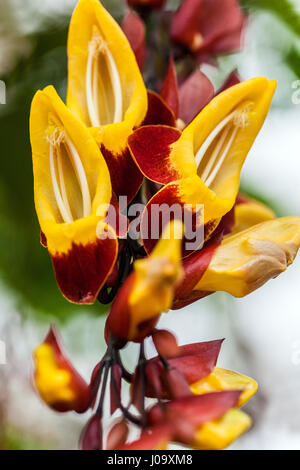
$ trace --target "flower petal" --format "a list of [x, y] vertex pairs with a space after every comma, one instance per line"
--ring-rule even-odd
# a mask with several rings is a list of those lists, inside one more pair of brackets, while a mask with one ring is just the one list
[[131, 10], [125, 15], [122, 24], [122, 29], [126, 36], [135, 55], [138, 65], [142, 71], [145, 55], [145, 25], [137, 13]]
[[[189, 384], [192, 384], [203, 379], [211, 374], [216, 364], [217, 360], [223, 340], [215, 340], [206, 342], [196, 343], [185, 345], [179, 348], [180, 352], [176, 358], [170, 358], [168, 361], [172, 367], [178, 369], [183, 375]], [[160, 360], [157, 356], [147, 361], [147, 372], [149, 369], [149, 374], [147, 374], [148, 386], [149, 384], [148, 396], [156, 396], [151, 389], [154, 384], [151, 380], [160, 377], [163, 367]]]
[[224, 416], [217, 420], [206, 423], [197, 430], [193, 447], [199, 450], [221, 450], [227, 447], [242, 434], [250, 428], [251, 424], [251, 419], [245, 412], [238, 410], [229, 410]]
[[[165, 410], [175, 412], [181, 415], [192, 424], [198, 427], [205, 423], [221, 417], [231, 408], [235, 407], [238, 402], [240, 394], [240, 391], [225, 391], [221, 392], [214, 392], [196, 396], [196, 395], [176, 399], [166, 403]], [[164, 417], [164, 413], [159, 405], [154, 405], [149, 412], [149, 420], [151, 424], [158, 424]]]
[[134, 271], [125, 281], [113, 303], [107, 321], [108, 328], [111, 333], [120, 338], [128, 339], [134, 341], [139, 341], [152, 332], [160, 314], [164, 311], [168, 311], [173, 301], [174, 289], [182, 274], [181, 267], [181, 260], [182, 224], [177, 221], [173, 221], [167, 226], [163, 235], [150, 257], [136, 261], [134, 265]]
[[141, 224], [141, 233], [145, 250], [150, 254], [164, 228], [166, 221], [174, 218], [185, 222], [185, 238], [183, 242], [183, 256], [187, 255], [199, 248], [203, 243], [212, 234], [219, 222], [218, 215], [215, 205], [215, 199], [212, 192], [204, 185], [197, 175], [179, 180], [168, 184], [156, 193], [148, 203], [142, 217]]
[[179, 94], [177, 78], [175, 66], [172, 56], [169, 61], [169, 65], [166, 77], [165, 78], [160, 94], [169, 107], [173, 110], [175, 117], [178, 118], [179, 104]]
[[265, 221], [271, 220], [275, 218], [275, 214], [269, 207], [262, 203], [253, 199], [243, 196], [238, 199], [234, 207], [234, 217], [235, 221], [232, 229], [232, 233], [237, 233]]
[[159, 425], [148, 429], [144, 431], [138, 440], [132, 442], [118, 448], [118, 450], [165, 450], [170, 440], [171, 433], [168, 426]]
[[212, 292], [219, 290], [228, 292], [236, 297], [242, 297], [257, 289], [270, 279], [276, 277], [292, 263], [300, 246], [300, 217], [285, 217], [264, 222], [234, 235], [226, 237], [216, 252], [210, 264], [200, 282], [195, 286], [194, 290], [203, 290]]
[[215, 391], [230, 390], [241, 390], [242, 392], [239, 398], [238, 407], [242, 407], [258, 390], [258, 386], [255, 380], [246, 376], [240, 374], [233, 371], [217, 367], [215, 367], [213, 371], [207, 376], [199, 381], [191, 384], [191, 390], [196, 395]]
[[198, 69], [196, 69], [179, 88], [179, 117], [185, 124], [189, 124], [212, 99], [214, 96], [214, 87], [208, 78]]
[[47, 336], [42, 344], [36, 348], [34, 352], [35, 368], [34, 378], [36, 387], [42, 399], [52, 408], [57, 411], [62, 412], [74, 410], [80, 413], [84, 412], [89, 408], [91, 395], [89, 387], [69, 361], [66, 356], [60, 343], [60, 340], [54, 327], [51, 327]]
[[148, 90], [148, 108], [146, 116], [141, 126], [156, 125], [163, 125], [167, 126], [176, 127], [176, 117], [174, 112], [164, 99], [160, 95], [153, 91]]
[[[100, 118], [100, 125], [109, 125], [115, 122], [124, 123], [129, 130], [141, 123], [145, 115], [147, 107], [146, 91], [133, 53], [126, 37], [118, 25], [98, 0], [80, 0], [75, 9], [71, 20], [68, 41], [69, 74], [67, 103], [69, 108], [89, 127], [98, 127], [95, 122], [91, 122], [91, 110], [89, 110], [87, 93], [87, 74], [89, 55], [93, 52], [91, 46], [95, 45], [96, 51], [98, 45], [100, 51], [104, 52], [105, 57], [108, 67], [99, 60], [102, 66], [100, 75], [107, 74], [107, 70], [114, 66], [111, 77], [106, 77], [108, 81], [105, 84], [104, 90], [99, 89], [100, 93], [99, 99], [103, 104], [101, 109], [105, 108], [105, 100], [109, 100], [108, 92], [109, 88], [109, 79], [115, 79], [120, 82], [122, 103], [122, 112], [119, 119], [109, 118], [113, 110], [108, 105], [107, 115]], [[103, 144], [110, 150], [117, 150], [110, 148], [104, 135]], [[117, 82], [113, 95], [117, 93]], [[94, 44], [98, 40], [99, 44]]]
[[[117, 240], [115, 232], [101, 222], [105, 217], [112, 195], [110, 177], [106, 163], [97, 145], [85, 126], [74, 117], [58, 96], [53, 87], [48, 87], [35, 95], [32, 103], [30, 121], [30, 130], [33, 159], [35, 205], [44, 240], [51, 256], [59, 286], [63, 293], [70, 301], [78, 303], [92, 303], [113, 267], [117, 253]], [[97, 236], [97, 228], [103, 226], [110, 236], [100, 240]]]
[[175, 141], [179, 139], [181, 132], [173, 127], [150, 125], [138, 129], [130, 136], [128, 142], [131, 153], [136, 163], [143, 174], [149, 179], [158, 183], [165, 184], [181, 178], [184, 168], [181, 171], [174, 166], [170, 157], [172, 145]]
[[127, 195], [130, 201], [139, 190], [142, 180], [127, 149], [127, 140], [134, 127], [138, 127], [144, 119], [147, 109], [147, 93], [134, 54], [124, 33], [98, 0], [80, 0], [76, 7], [71, 20], [68, 41], [68, 56], [69, 76], [68, 83], [67, 104], [71, 111], [89, 127], [92, 134], [101, 148], [111, 173], [113, 188], [117, 196], [122, 195]]

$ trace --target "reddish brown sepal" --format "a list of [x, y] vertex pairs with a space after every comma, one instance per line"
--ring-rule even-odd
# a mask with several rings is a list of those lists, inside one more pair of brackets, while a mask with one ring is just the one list
[[[211, 373], [217, 362], [218, 357], [223, 340], [223, 339], [213, 341], [189, 344], [189, 345], [180, 346], [180, 352], [177, 358], [169, 359], [168, 363], [182, 373], [189, 384], [194, 383], [206, 377]], [[161, 384], [158, 380], [158, 378], [162, 372], [163, 368], [159, 357], [154, 357], [147, 362], [146, 370], [147, 376], [147, 384], [149, 385], [148, 396], [155, 396], [154, 393], [162, 390]]]
[[162, 383], [167, 393], [167, 397], [173, 399], [185, 397], [192, 395], [189, 385], [183, 374], [177, 369], [171, 366], [171, 367], [163, 369], [161, 376]]
[[106, 449], [108, 450], [112, 450], [116, 449], [125, 444], [126, 441], [128, 436], [129, 431], [128, 426], [125, 420], [121, 420], [113, 425], [109, 432], [109, 433], [107, 437]]
[[[111, 416], [115, 411], [115, 410], [119, 408], [119, 404], [117, 403], [121, 401], [121, 393], [122, 375], [122, 371], [121, 367], [117, 364], [114, 364], [112, 368], [112, 377], [110, 387], [110, 410]], [[112, 380], [114, 380], [114, 387], [113, 385]]]
[[132, 289], [135, 278], [135, 274], [133, 271], [125, 281], [114, 300], [111, 307], [110, 312], [107, 318], [105, 329], [106, 342], [111, 333], [120, 340], [126, 341], [129, 339], [134, 342], [140, 343], [148, 336], [152, 333], [155, 326], [159, 318], [159, 315], [151, 320], [142, 322], [136, 326], [138, 330], [134, 338], [128, 337], [130, 330], [131, 311], [128, 303], [128, 299]]
[[63, 254], [51, 255], [53, 265], [58, 285], [64, 296], [71, 302], [81, 304], [92, 304], [95, 300], [98, 294], [113, 266], [117, 255], [117, 238], [109, 238], [101, 239], [97, 238], [94, 242], [89, 243], [85, 245], [78, 245], [73, 243], [72, 247], [67, 254]]
[[102, 426], [101, 417], [98, 415], [93, 415], [89, 420], [82, 432], [79, 443], [79, 450], [102, 450], [103, 446], [102, 441]]
[[179, 355], [180, 351], [176, 338], [172, 333], [167, 330], [155, 330], [152, 334], [152, 338], [156, 349], [158, 353], [162, 356], [166, 358], [170, 358], [175, 357]]
[[128, 444], [119, 447], [118, 450], [159, 450], [167, 444], [171, 437], [171, 431], [170, 426], [166, 425], [159, 425], [149, 428], [141, 434], [140, 438], [137, 440]]
[[184, 271], [184, 275], [182, 279], [177, 286], [175, 292], [174, 299], [183, 299], [191, 293], [193, 289], [198, 283], [204, 274], [210, 263], [216, 250], [220, 245], [223, 238], [223, 232], [215, 236], [206, 243], [202, 249], [194, 252], [189, 256], [183, 259], [182, 265]]
[[145, 25], [138, 14], [131, 10], [125, 16], [122, 23], [122, 29], [126, 36], [135, 55], [138, 64], [140, 69], [142, 70], [144, 62], [145, 56]]
[[[225, 414], [230, 409], [236, 406], [240, 397], [241, 391], [223, 391], [219, 392], [214, 392], [201, 395], [197, 395], [189, 396], [173, 400], [165, 404], [165, 410], [171, 410], [176, 413], [180, 414], [194, 426], [199, 427], [205, 423], [219, 418]], [[153, 425], [161, 423], [165, 418], [165, 412], [159, 405], [155, 405], [150, 410], [148, 414], [149, 422]]]
[[75, 398], [71, 403], [59, 403], [51, 404], [51, 407], [57, 411], [62, 412], [73, 410], [79, 413], [84, 413], [91, 406], [91, 389], [74, 367], [68, 358], [63, 347], [58, 333], [54, 325], [51, 325], [48, 333], [43, 343], [51, 346], [55, 356], [55, 360], [59, 368], [67, 370], [70, 374], [71, 380], [70, 386], [74, 392]]
[[141, 126], [152, 125], [164, 125], [174, 127], [176, 126], [176, 118], [174, 113], [161, 96], [153, 91], [148, 90], [148, 109], [147, 114]]
[[211, 101], [214, 96], [214, 88], [210, 80], [197, 68], [179, 88], [179, 117], [187, 126], [192, 121], [207, 104]]
[[149, 8], [158, 9], [162, 7], [165, 4], [166, 0], [127, 0], [127, 2], [130, 7], [134, 7], [139, 8], [137, 7], [145, 8]]
[[166, 184], [175, 180], [180, 179], [181, 175], [176, 170], [170, 161], [171, 145], [179, 139], [181, 135], [180, 131], [172, 127], [164, 126], [147, 126], [137, 129], [129, 138], [128, 143], [131, 153], [142, 173], [149, 179], [161, 184]]
[[218, 91], [216, 94], [216, 95], [235, 85], [239, 84], [241, 81], [240, 77], [237, 71], [238, 70], [234, 70], [227, 78], [222, 86]]
[[178, 118], [179, 112], [179, 94], [177, 78], [175, 66], [173, 58], [171, 56], [169, 63], [167, 74], [164, 81], [160, 94], [162, 98], [163, 98], [165, 102], [173, 112], [176, 118]]
[[[106, 161], [110, 174], [113, 191], [114, 191], [117, 197], [123, 196], [127, 196], [129, 204], [136, 195], [142, 184], [143, 180], [143, 176], [132, 158], [128, 148], [126, 148], [121, 154], [115, 154], [111, 152], [102, 145], [101, 146], [101, 151]], [[122, 211], [123, 207], [120, 208]]]

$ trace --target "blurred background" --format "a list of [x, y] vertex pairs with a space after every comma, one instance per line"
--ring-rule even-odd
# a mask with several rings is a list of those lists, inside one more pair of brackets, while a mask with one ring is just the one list
[[[75, 449], [84, 418], [73, 415], [57, 415], [42, 404], [32, 388], [30, 377], [32, 366], [31, 351], [43, 338], [50, 322], [57, 322], [72, 360], [87, 380], [95, 364], [104, 352], [103, 328], [105, 319], [104, 307], [77, 308], [63, 299], [56, 286], [48, 253], [39, 245], [39, 229], [34, 211], [31, 160], [28, 127], [30, 103], [35, 91], [51, 83], [65, 97], [67, 73], [66, 43], [68, 22], [76, 0], [0, 0], [0, 78], [6, 85], [6, 104], [0, 104], [0, 346], [5, 342], [6, 364], [0, 364], [0, 449]], [[288, 271], [245, 299], [236, 300], [221, 292], [187, 308], [163, 316], [160, 325], [176, 331], [180, 344], [226, 337], [219, 364], [254, 377], [260, 385], [260, 390], [247, 407], [254, 420], [253, 428], [232, 447], [240, 449], [300, 449], [300, 292], [300, 257]], [[249, 14], [244, 47], [240, 53], [219, 59], [219, 71], [207, 66], [203, 68], [217, 88], [228, 73], [237, 67], [243, 80], [260, 75], [279, 81], [272, 109], [243, 169], [242, 190], [269, 204], [280, 215], [300, 215], [300, 93], [294, 94], [300, 87], [300, 32], [300, 0], [243, 0], [241, 4]], [[123, 17], [125, 1], [120, 0], [104, 0], [104, 4], [119, 21]], [[129, 347], [124, 353], [129, 364], [137, 351]], [[171, 1], [168, 6], [175, 7], [179, 2]]]

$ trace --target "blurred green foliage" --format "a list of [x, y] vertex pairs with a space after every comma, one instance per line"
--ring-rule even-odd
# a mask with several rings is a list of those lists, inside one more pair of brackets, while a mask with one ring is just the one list
[[300, 36], [300, 16], [295, 7], [294, 3], [289, 0], [240, 0], [242, 5], [243, 6], [251, 11], [262, 10], [268, 11], [275, 14], [280, 20], [284, 22], [289, 29], [299, 36]]

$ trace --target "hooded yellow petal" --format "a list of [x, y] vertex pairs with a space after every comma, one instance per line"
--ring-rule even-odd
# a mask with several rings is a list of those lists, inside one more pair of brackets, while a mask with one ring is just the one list
[[198, 177], [199, 181], [198, 185], [199, 189], [195, 203], [210, 199], [213, 203], [212, 207], [205, 207], [205, 219], [210, 220], [214, 218], [221, 217], [233, 207], [238, 192], [241, 170], [246, 157], [267, 115], [275, 89], [276, 83], [265, 78], [254, 78], [234, 86], [222, 92], [211, 101], [182, 133], [179, 139], [170, 145], [170, 154], [169, 159], [177, 174], [181, 175], [181, 178]]
[[[74, 117], [59, 97], [53, 87], [48, 87], [41, 91], [37, 92], [32, 103], [30, 119], [30, 133], [32, 149], [34, 184], [35, 205], [41, 228], [46, 237], [49, 250], [52, 254], [59, 253], [65, 253], [70, 249], [73, 242], [85, 244], [96, 238], [96, 228], [97, 224], [105, 214], [104, 208], [110, 203], [112, 193], [109, 172], [104, 159], [96, 143], [84, 125]], [[102, 217], [96, 216], [100, 212]]]
[[147, 93], [133, 52], [125, 35], [119, 26], [98, 0], [80, 0], [74, 11], [70, 25], [68, 41], [68, 64], [69, 72], [68, 83], [67, 104], [74, 114], [88, 126], [94, 128], [93, 133], [99, 142], [103, 143], [108, 150], [119, 154], [126, 145], [128, 137], [134, 127], [138, 126], [144, 118], [147, 110]]
[[209, 266], [201, 280], [194, 289], [204, 291], [226, 291], [236, 297], [242, 297], [257, 289], [270, 279], [275, 277], [285, 270], [294, 261], [300, 245], [300, 217], [284, 217], [264, 222], [239, 233], [226, 237], [216, 252]]
[[237, 406], [240, 407], [244, 405], [258, 390], [258, 386], [255, 380], [246, 376], [240, 374], [233, 371], [217, 367], [215, 367], [212, 373], [203, 379], [191, 385], [192, 392], [196, 395], [217, 391], [236, 390], [243, 390]]
[[149, 257], [145, 259], [136, 261], [134, 265], [135, 280], [129, 298], [129, 303], [131, 314], [131, 333], [130, 337], [134, 337], [134, 333], [138, 324], [156, 317], [161, 313], [170, 309], [173, 301], [175, 287], [183, 275], [181, 263], [181, 249], [183, 226], [181, 222], [177, 221], [173, 221], [165, 227], [161, 238], [153, 251]]
[[198, 429], [193, 447], [200, 450], [221, 450], [227, 447], [242, 434], [250, 428], [251, 424], [251, 417], [242, 411], [231, 409], [222, 418], [205, 424]]
[[275, 213], [269, 207], [262, 203], [251, 198], [247, 198], [241, 203], [236, 204], [234, 211], [235, 221], [232, 233], [236, 233], [240, 232], [265, 221], [271, 220], [275, 218]]

